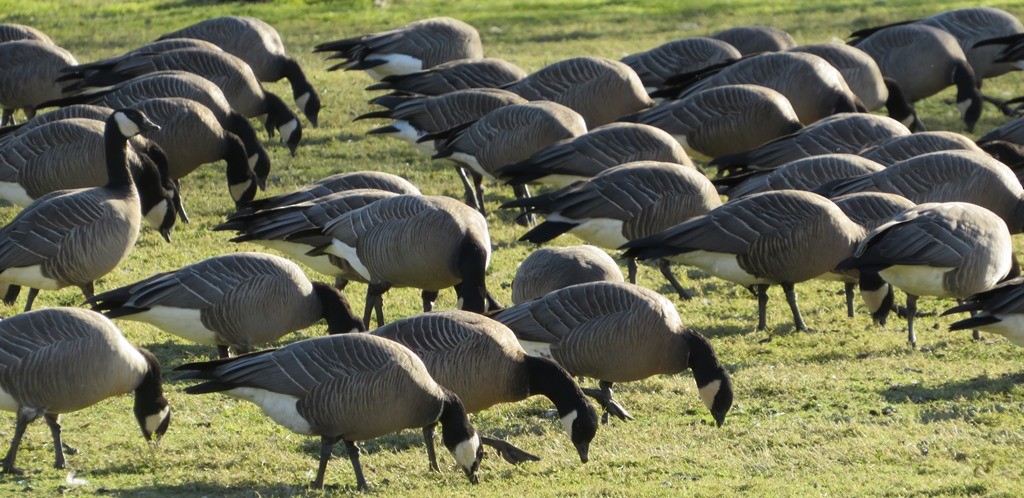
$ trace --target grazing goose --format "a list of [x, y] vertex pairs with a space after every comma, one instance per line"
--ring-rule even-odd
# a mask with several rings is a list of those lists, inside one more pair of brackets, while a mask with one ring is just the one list
[[242, 60], [226, 52], [202, 49], [184, 48], [166, 52], [151, 54], [136, 54], [128, 57], [109, 68], [105, 68], [88, 75], [80, 81], [65, 88], [69, 90], [103, 87], [114, 85], [139, 76], [162, 71], [175, 71], [180, 70], [194, 73], [209, 80], [220, 88], [233, 109], [250, 119], [266, 115], [263, 121], [270, 136], [276, 128], [280, 133], [282, 142], [286, 144], [293, 155], [301, 138], [301, 124], [295, 115], [279, 97], [272, 93], [265, 91], [249, 66]]
[[48, 42], [29, 40], [0, 43], [0, 107], [2, 111], [0, 126], [14, 124], [13, 113], [18, 109], [22, 109], [27, 119], [36, 115], [36, 106], [45, 101], [60, 98], [62, 94], [61, 85], [55, 82], [61, 69], [78, 63], [69, 51]]
[[620, 62], [596, 57], [577, 57], [553, 63], [504, 88], [531, 101], [548, 100], [562, 104], [582, 115], [588, 128], [594, 128], [614, 121], [620, 117], [638, 112], [654, 105], [638, 76], [630, 67]]
[[711, 38], [723, 41], [733, 46], [744, 56], [765, 52], [778, 52], [794, 47], [796, 43], [790, 34], [778, 28], [767, 26], [742, 26], [723, 30], [708, 36]]
[[144, 115], [136, 110], [124, 109], [114, 112], [107, 121], [104, 134], [108, 182], [102, 187], [53, 192], [36, 199], [0, 230], [0, 283], [31, 287], [25, 310], [30, 310], [39, 289], [56, 290], [71, 285], [79, 286], [87, 298], [93, 295], [94, 281], [111, 271], [127, 257], [137, 239], [143, 214], [166, 236], [167, 218], [174, 219], [173, 203], [169, 198], [142, 212], [150, 202], [140, 200], [140, 193], [133, 184], [127, 161], [128, 139], [141, 132], [160, 129]]
[[1002, 218], [1014, 234], [1024, 232], [1024, 189], [1010, 168], [982, 152], [954, 151], [941, 151], [915, 157], [893, 165], [878, 172], [825, 186], [820, 190], [830, 197], [857, 192], [885, 192], [900, 195], [918, 204], [930, 202], [969, 202], [986, 208]]
[[[994, 213], [978, 205], [962, 202], [923, 203], [905, 211], [890, 221], [874, 229], [861, 241], [853, 255], [841, 263], [836, 269], [852, 269], [876, 273], [886, 282], [905, 291], [907, 295], [908, 342], [916, 348], [914, 321], [918, 296], [931, 296], [964, 299], [991, 288], [1010, 273], [1013, 258], [1011, 236], [1005, 222]], [[888, 313], [889, 309], [884, 306], [878, 313]]]
[[22, 314], [0, 321], [0, 409], [17, 413], [15, 430], [8, 452], [2, 462], [2, 473], [20, 475], [24, 472], [16, 467], [16, 456], [27, 425], [42, 416], [50, 428], [55, 456], [54, 468], [65, 468], [64, 447], [59, 415], [80, 410], [117, 395], [134, 392], [134, 415], [146, 440], [160, 440], [169, 426], [171, 410], [163, 394], [160, 365], [156, 357], [147, 350], [132, 346], [112, 322], [99, 314], [78, 308], [52, 308]]
[[371, 310], [377, 309], [378, 326], [383, 325], [382, 294], [392, 287], [414, 287], [422, 290], [424, 312], [430, 311], [440, 289], [456, 286], [459, 297], [459, 309], [482, 313], [486, 310], [488, 294], [485, 282], [485, 271], [490, 262], [491, 246], [486, 220], [478, 211], [451, 198], [414, 195], [402, 195], [379, 200], [340, 216], [326, 226], [322, 232], [331, 238], [330, 242], [309, 252], [309, 256], [332, 255], [331, 262], [342, 270], [344, 279], [369, 282], [363, 323], [369, 323]]
[[763, 86], [777, 91], [788, 99], [800, 120], [805, 126], [829, 116], [839, 113], [864, 111], [863, 105], [849, 87], [838, 70], [821, 57], [809, 53], [783, 52], [764, 54], [743, 59], [722, 67], [715, 67], [696, 74], [685, 74], [669, 80], [665, 88], [654, 93], [654, 97], [682, 98], [699, 91], [726, 85], [751, 84]]
[[482, 456], [479, 436], [471, 424], [459, 398], [432, 379], [422, 361], [409, 349], [393, 341], [368, 334], [345, 334], [299, 341], [280, 348], [227, 359], [181, 365], [174, 370], [186, 372], [178, 379], [193, 379], [206, 381], [184, 389], [189, 395], [219, 392], [255, 403], [274, 421], [296, 433], [322, 437], [318, 471], [312, 487], [322, 489], [325, 472], [334, 445], [341, 440], [345, 443], [360, 489], [367, 488], [360, 463], [357, 442], [409, 428], [422, 427], [431, 469], [438, 470], [433, 443], [434, 428], [439, 422], [442, 427], [442, 441], [472, 482], [476, 482], [476, 475]]
[[958, 150], [979, 152], [983, 150], [967, 137], [958, 133], [945, 131], [935, 131], [931, 132], [921, 132], [895, 137], [877, 144], [859, 152], [858, 155], [876, 162], [885, 166], [890, 166], [899, 162], [921, 155], [939, 151]]
[[983, 291], [968, 298], [964, 304], [952, 308], [944, 312], [942, 316], [969, 311], [973, 316], [953, 323], [950, 327], [950, 331], [963, 330], [978, 330], [1002, 335], [1015, 345], [1024, 346], [1024, 329], [1021, 325], [1021, 316], [1024, 311], [1024, 302], [1021, 291], [1024, 278], [1018, 277], [1003, 282], [988, 290]]
[[742, 56], [738, 50], [726, 42], [716, 39], [701, 37], [692, 37], [669, 42], [647, 51], [629, 55], [621, 59], [621, 62], [631, 67], [641, 79], [647, 92], [651, 93], [664, 85], [667, 79], [678, 74], [696, 72], [717, 64], [738, 60]]
[[782, 190], [761, 193], [726, 203], [706, 214], [681, 223], [658, 234], [625, 243], [626, 257], [645, 259], [664, 258], [698, 267], [710, 274], [749, 288], [758, 298], [758, 331], [766, 329], [767, 288], [773, 284], [781, 284], [793, 315], [795, 327], [799, 330], [807, 329], [799, 311], [794, 285], [832, 271], [838, 263], [850, 255], [866, 231], [848, 218], [832, 201], [812, 193], [802, 191]]
[[611, 167], [638, 161], [652, 161], [673, 163], [693, 167], [693, 163], [679, 144], [671, 135], [655, 127], [643, 124], [625, 123], [614, 123], [599, 127], [569, 140], [555, 143], [536, 152], [523, 161], [499, 168], [497, 174], [513, 186], [534, 182], [564, 188], [575, 182], [588, 179]]
[[500, 88], [521, 80], [528, 74], [517, 66], [503, 59], [484, 58], [480, 59], [464, 59], [447, 62], [421, 71], [387, 76], [377, 83], [369, 86], [365, 90], [387, 90], [401, 94], [411, 94], [427, 96], [436, 96], [459, 90], [482, 88]]
[[321, 231], [329, 222], [345, 213], [364, 206], [381, 199], [395, 196], [400, 194], [376, 189], [355, 189], [347, 190], [302, 202], [231, 216], [228, 221], [215, 227], [214, 230], [235, 230], [239, 233], [231, 242], [253, 242], [277, 250], [323, 274], [336, 278], [335, 286], [343, 289], [347, 284], [341, 269], [330, 263], [330, 255], [308, 256], [310, 250], [330, 242], [330, 236], [307, 234], [311, 230]]
[[[526, 233], [518, 240], [542, 244], [564, 233], [572, 233], [589, 243], [608, 249], [618, 248], [628, 241], [650, 236], [687, 219], [704, 214], [721, 205], [720, 197], [708, 179], [695, 169], [674, 164], [644, 161], [611, 168], [583, 182], [537, 197], [510, 202], [502, 207], [523, 207], [547, 215], [547, 220]], [[692, 296], [680, 285], [671, 272], [668, 262], [662, 260], [659, 269], [683, 300]], [[629, 259], [629, 282], [636, 283], [636, 261]]]
[[229, 193], [237, 206], [245, 205], [255, 197], [258, 185], [265, 186], [269, 171], [262, 171], [259, 177], [251, 170], [244, 144], [238, 136], [223, 129], [213, 112], [201, 104], [192, 100], [177, 98], [161, 98], [142, 101], [133, 107], [163, 124], [163, 130], [150, 137], [165, 150], [174, 152], [168, 156], [169, 176], [177, 181], [195, 170], [201, 165], [223, 159], [226, 163], [226, 173]]
[[576, 246], [539, 248], [520, 263], [512, 282], [512, 302], [517, 305], [527, 301], [541, 297], [551, 292], [573, 285], [597, 281], [620, 282], [625, 281], [616, 262], [604, 251], [592, 245], [574, 245]]
[[0, 42], [7, 42], [23, 40], [33, 40], [45, 43], [54, 44], [51, 38], [41, 31], [33, 27], [14, 23], [5, 23], [0, 25]]
[[323, 319], [327, 321], [329, 334], [366, 330], [363, 324], [353, 314], [344, 294], [330, 286], [319, 282], [310, 282], [297, 265], [280, 257], [267, 254], [243, 252], [217, 256], [91, 297], [86, 302], [108, 317], [149, 323], [165, 331], [190, 341], [217, 346], [221, 358], [226, 358], [230, 347], [239, 353], [249, 352], [255, 347], [275, 341], [289, 333], [306, 328]]
[[910, 130], [896, 120], [881, 116], [859, 113], [849, 113], [832, 116], [789, 135], [781, 137], [749, 151], [717, 157], [710, 165], [717, 166], [719, 173], [726, 172], [737, 173], [754, 165], [762, 169], [776, 167], [802, 158], [826, 154], [856, 154], [862, 150], [895, 137], [910, 135]]
[[[553, 102], [542, 101], [509, 105], [496, 109], [473, 123], [456, 130], [446, 136], [425, 136], [437, 139], [435, 146], [438, 151], [432, 158], [437, 159], [447, 158], [459, 164], [457, 169], [464, 183], [466, 203], [485, 213], [482, 182], [484, 178], [495, 179], [498, 168], [524, 160], [534, 153], [559, 141], [574, 138], [587, 132], [587, 126], [580, 114], [567, 107]], [[517, 197], [529, 196], [528, 191], [524, 185], [516, 185], [514, 189]], [[472, 177], [472, 185], [464, 173], [467, 169]]]
[[[300, 203], [331, 195], [342, 191], [360, 189], [373, 189], [386, 191], [404, 195], [420, 195], [419, 189], [409, 181], [396, 175], [375, 171], [362, 171], [331, 175], [294, 191], [253, 201], [244, 209], [238, 210], [238, 215], [250, 214], [255, 211], [281, 207]], [[229, 219], [235, 218], [233, 214]]]
[[[373, 331], [373, 335], [392, 340], [410, 349], [420, 357], [434, 380], [458, 396], [468, 413], [476, 413], [499, 403], [513, 403], [538, 394], [545, 396], [554, 404], [563, 427], [569, 435], [583, 463], [588, 461], [589, 446], [596, 433], [598, 424], [597, 414], [578, 385], [567, 372], [549, 359], [528, 356], [509, 327], [487, 317], [464, 311], [449, 311], [424, 314], [390, 323]], [[533, 455], [519, 455], [509, 443], [481, 436], [483, 444], [495, 446], [506, 460], [516, 463]]]
[[914, 102], [931, 96], [952, 85], [957, 87], [956, 106], [970, 133], [981, 114], [983, 101], [975, 79], [975, 73], [955, 38], [947, 32], [937, 28], [920, 24], [908, 24], [882, 29], [852, 44], [875, 59], [883, 75], [896, 81], [909, 101]]
[[838, 43], [823, 43], [825, 44], [804, 45], [791, 48], [787, 51], [813, 54], [824, 59], [836, 68], [843, 77], [850, 89], [860, 100], [868, 111], [875, 111], [885, 106], [890, 117], [899, 121], [914, 131], [923, 130], [923, 125], [918, 118], [912, 104], [908, 102], [899, 85], [895, 80], [884, 78], [880, 69], [872, 57], [856, 47]]
[[774, 90], [757, 85], [726, 85], [697, 92], [681, 99], [660, 104], [652, 109], [621, 118], [620, 121], [632, 122], [650, 125], [662, 129], [676, 138], [688, 155], [706, 160], [715, 157], [750, 150], [769, 141], [798, 131], [803, 127], [794, 109], [786, 97]]
[[[762, 172], [758, 170], [753, 171], [753, 176], [745, 179], [746, 175], [735, 175], [711, 181], [717, 186], [725, 186], [718, 191], [732, 200], [762, 192], [780, 190], [799, 190], [812, 191], [829, 182], [870, 174], [883, 170], [884, 166], [868, 159], [848, 154], [826, 154], [797, 160], [786, 164], [776, 169]], [[744, 178], [741, 183], [731, 186], [733, 180]]]
[[108, 89], [87, 92], [74, 96], [43, 103], [38, 107], [64, 106], [80, 104], [90, 104], [113, 108], [130, 107], [142, 101], [154, 98], [183, 98], [196, 101], [208, 108], [213, 112], [224, 129], [237, 135], [245, 145], [253, 171], [260, 177], [270, 171], [270, 160], [269, 155], [261, 143], [248, 119], [233, 110], [224, 94], [217, 85], [198, 75], [182, 71], [165, 71], [142, 76], [114, 86]]
[[258, 18], [238, 16], [223, 16], [204, 20], [186, 27], [161, 36], [158, 40], [185, 39], [197, 39], [209, 42], [246, 62], [261, 82], [274, 82], [284, 78], [289, 81], [296, 104], [315, 128], [318, 124], [318, 115], [321, 108], [321, 100], [316, 90], [311, 84], [297, 61], [287, 55], [279, 33], [270, 25]]
[[[916, 205], [912, 202], [895, 194], [872, 192], [864, 192], [845, 195], [834, 198], [833, 202], [855, 223], [864, 228], [868, 232], [888, 221], [904, 211]], [[862, 274], [854, 269], [840, 272], [831, 272], [818, 278], [824, 280], [837, 280], [844, 283], [848, 318], [854, 318], [854, 297], [856, 285], [860, 283], [861, 295], [873, 317], [885, 316], [878, 312], [884, 307], [888, 309], [892, 307], [894, 297], [892, 288], [881, 279], [877, 274], [871, 273]]]
[[386, 105], [390, 110], [372, 112], [358, 116], [356, 120], [372, 118], [389, 118], [395, 120], [391, 124], [370, 130], [366, 134], [378, 134], [397, 138], [410, 143], [420, 151], [427, 154], [436, 153], [434, 140], [419, 141], [425, 136], [457, 128], [463, 125], [477, 120], [494, 110], [509, 105], [527, 103], [525, 99], [505, 90], [495, 89], [467, 89], [430, 97], [409, 98], [405, 97], [391, 97]]
[[612, 383], [634, 382], [656, 375], [672, 375], [688, 369], [692, 370], [701, 400], [711, 412], [718, 426], [722, 425], [733, 402], [733, 391], [730, 377], [719, 361], [709, 341], [697, 332], [685, 328], [673, 304], [657, 292], [626, 283], [596, 282], [573, 286], [549, 293], [543, 297], [504, 310], [494, 315], [494, 319], [504, 324], [513, 331], [528, 354], [554, 360], [572, 375], [594, 378], [600, 380], [600, 389], [584, 389], [585, 393], [594, 398], [611, 414], [624, 419], [632, 418], [612, 397]]
[[319, 44], [314, 48], [313, 52], [336, 52], [327, 59], [346, 59], [341, 63], [331, 67], [329, 71], [340, 69], [365, 71], [368, 75], [377, 80], [389, 75], [410, 73], [430, 68], [442, 63], [462, 59], [478, 59], [484, 57], [478, 30], [463, 22], [449, 17], [438, 17], [418, 21], [386, 31]]

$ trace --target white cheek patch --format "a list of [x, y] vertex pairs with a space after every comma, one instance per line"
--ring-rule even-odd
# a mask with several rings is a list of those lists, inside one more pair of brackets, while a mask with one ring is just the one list
[[305, 110], [307, 104], [310, 98], [310, 94], [311, 93], [307, 92], [295, 99], [296, 106], [300, 109]]
[[871, 314], [876, 312], [881, 308], [884, 298], [888, 293], [890, 288], [888, 284], [885, 284], [877, 290], [861, 290], [860, 294], [862, 299]]
[[167, 201], [162, 201], [157, 204], [146, 213], [145, 217], [148, 223], [149, 223], [156, 228], [160, 228], [169, 208]]
[[572, 427], [574, 422], [578, 415], [576, 410], [574, 410], [568, 414], [560, 419], [564, 430], [568, 434], [572, 437]]
[[702, 401], [709, 410], [711, 410], [713, 406], [715, 398], [720, 388], [721, 380], [715, 380], [701, 388], [699, 388], [699, 393]]
[[457, 300], [456, 307], [457, 309], [462, 310], [464, 309], [464, 299], [461, 297], [460, 296]]
[[150, 415], [146, 417], [144, 422], [147, 433], [154, 434], [167, 416], [170, 411], [170, 407], [168, 406], [162, 409], [159, 413]]
[[287, 123], [279, 127], [278, 130], [281, 135], [281, 139], [283, 143], [289, 142], [294, 132], [298, 128], [299, 124], [297, 120], [292, 120]]
[[256, 168], [255, 167], [259, 158], [258, 154], [253, 154], [248, 158], [248, 162], [250, 169]]
[[244, 193], [249, 189], [252, 184], [252, 180], [247, 180], [243, 183], [233, 184], [229, 185], [229, 189], [231, 197], [235, 202], [239, 201]]
[[956, 106], [959, 111], [962, 118], [966, 115], [968, 109], [972, 103], [970, 100], [966, 100], [962, 101], [956, 102]]
[[126, 137], [131, 137], [140, 133], [140, 127], [126, 115], [120, 112], [115, 114], [114, 117], [121, 134]]
[[913, 125], [915, 121], [915, 116], [911, 115], [902, 120], [901, 123], [905, 125], [905, 126], [909, 128]]
[[480, 440], [478, 434], [474, 433], [472, 437], [458, 444], [453, 452], [453, 455], [459, 465], [466, 469], [471, 469], [476, 461], [477, 452], [480, 447]]

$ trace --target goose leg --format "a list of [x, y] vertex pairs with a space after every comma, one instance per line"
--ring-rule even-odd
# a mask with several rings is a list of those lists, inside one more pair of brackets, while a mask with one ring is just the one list
[[758, 320], [757, 331], [762, 331], [766, 330], [766, 317], [768, 298], [767, 291], [770, 286], [767, 284], [756, 284], [752, 287], [758, 299]]
[[480, 436], [480, 440], [482, 444], [489, 446], [495, 449], [504, 460], [511, 464], [516, 465], [528, 461], [540, 461], [541, 458], [520, 449], [506, 441], [490, 437]]
[[434, 444], [434, 439], [433, 435], [436, 424], [433, 424], [423, 427], [422, 431], [423, 431], [424, 442], [426, 447], [430, 470], [436, 472], [440, 472], [439, 466], [438, 466]]
[[847, 282], [845, 285], [845, 295], [847, 310], [848, 318], [854, 318], [854, 299], [855, 293], [856, 283], [851, 282]]
[[378, 327], [384, 325], [383, 306], [383, 302], [382, 295], [391, 287], [386, 284], [369, 284], [367, 290], [367, 294], [363, 320], [365, 324], [369, 325], [373, 310], [376, 310], [377, 316]]
[[807, 329], [806, 325], [802, 317], [798, 306], [797, 299], [793, 283], [781, 283], [788, 303], [792, 312], [795, 326], [798, 331], [806, 331]]
[[605, 409], [602, 419], [602, 423], [607, 423], [609, 414], [623, 420], [633, 420], [634, 418], [616, 401], [612, 397], [613, 393], [611, 388], [614, 383], [601, 380], [599, 384], [600, 389], [583, 389], [583, 392], [588, 396], [594, 399]]
[[471, 172], [472, 177], [474, 185], [476, 196], [479, 202], [478, 209], [486, 218], [487, 213], [486, 211], [484, 197], [483, 176], [474, 172]]
[[[315, 480], [312, 484], [312, 488], [317, 489], [322, 489], [327, 465], [331, 455], [333, 447], [340, 438], [333, 438], [325, 436], [321, 436], [321, 447], [318, 471]], [[358, 463], [358, 449], [353, 442], [345, 441], [349, 448], [349, 453], [356, 471], [357, 480], [360, 488], [365, 488], [365, 481], [363, 481], [361, 470]], [[353, 447], [355, 450], [355, 456], [353, 456]]]
[[31, 310], [33, 304], [35, 299], [38, 294], [39, 290], [35, 288], [30, 288], [26, 303], [25, 312], [27, 312]]
[[635, 258], [630, 258], [627, 260], [628, 280], [631, 284], [636, 284], [636, 280], [638, 268], [638, 266]]
[[335, 280], [335, 287], [340, 290], [344, 290], [348, 284], [350, 282], [349, 281], [340, 277], [336, 277]]
[[36, 418], [21, 410], [19, 410], [16, 417], [16, 425], [15, 432], [8, 451], [2, 463], [2, 468], [0, 468], [0, 473], [6, 474], [21, 475], [25, 472], [15, 467], [16, 455], [25, 431], [28, 425]]
[[55, 459], [54, 468], [59, 469], [65, 468], [65, 460], [64, 453], [66, 449], [68, 454], [76, 454], [77, 450], [65, 444], [62, 440], [62, 428], [59, 422], [59, 415], [55, 414], [45, 414], [44, 419], [49, 427], [53, 441], [55, 454]]
[[[524, 226], [531, 227], [536, 226], [536, 217], [525, 207], [521, 209], [521, 215], [516, 218], [516, 223]], [[531, 197], [528, 187], [525, 185], [517, 185], [513, 187], [513, 191], [517, 199], [525, 199]]]
[[667, 259], [663, 258], [659, 260], [659, 268], [662, 274], [672, 286], [682, 300], [690, 300], [693, 296], [690, 292], [683, 288], [672, 272], [671, 270], [670, 263]]
[[421, 294], [423, 305], [423, 309], [424, 313], [432, 311], [435, 302], [439, 295], [439, 291], [431, 291], [423, 290]]
[[[351, 462], [357, 479], [357, 485], [359, 489], [364, 490], [368, 489], [359, 460], [359, 449], [356, 443], [351, 441], [345, 441], [349, 457]], [[318, 475], [318, 479], [320, 483], [320, 487], [322, 487], [323, 475], [326, 465], [326, 458], [324, 458], [322, 449], [321, 456], [321, 469]], [[330, 450], [328, 447], [326, 455], [328, 459], [330, 455]]]
[[230, 354], [229, 347], [225, 345], [218, 345], [217, 347], [219, 359], [225, 359], [230, 357]]
[[10, 306], [14, 305], [20, 292], [21, 288], [20, 286], [12, 285], [8, 285], [7, 290], [2, 300], [6, 305]]
[[89, 282], [79, 287], [87, 300], [94, 297], [95, 290], [94, 286], [94, 282]]
[[466, 204], [478, 210], [482, 210], [482, 199], [478, 200], [476, 197], [476, 192], [465, 168], [459, 167], [455, 168], [463, 184], [465, 191], [464, 195]]
[[907, 293], [907, 312], [908, 334], [908, 341], [911, 347], [912, 348], [916, 348], [916, 336], [914, 330], [914, 319], [916, 315], [918, 296]]

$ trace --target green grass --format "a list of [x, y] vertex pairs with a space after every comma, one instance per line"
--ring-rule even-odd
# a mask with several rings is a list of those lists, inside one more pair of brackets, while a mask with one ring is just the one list
[[[478, 486], [470, 485], [446, 453], [441, 454], [442, 474], [429, 473], [417, 430], [364, 442], [363, 464], [373, 492], [385, 495], [738, 495], [1021, 495], [1024, 442], [1024, 373], [1021, 350], [996, 337], [973, 343], [968, 333], [947, 333], [948, 320], [928, 316], [919, 320], [920, 351], [909, 351], [898, 319], [886, 329], [873, 328], [862, 308], [857, 318], [847, 320], [837, 285], [813, 282], [797, 286], [811, 332], [795, 332], [780, 291], [773, 289], [769, 312], [772, 340], [754, 330], [756, 302], [740, 287], [679, 268], [699, 297], [677, 304], [685, 323], [708, 336], [735, 379], [736, 404], [724, 427], [713, 428], [689, 375], [656, 378], [620, 387], [617, 395], [638, 420], [604, 426], [593, 443], [590, 463], [582, 466], [557, 421], [543, 417], [550, 406], [539, 400], [497, 407], [474, 417], [478, 428], [508, 439], [544, 460], [515, 468], [492, 456], [484, 461]], [[692, 0], [620, 1], [389, 1], [383, 9], [368, 1], [203, 2], [198, 1], [0, 0], [3, 20], [36, 25], [84, 61], [117, 54], [171, 30], [213, 15], [252, 14], [274, 24], [324, 97], [320, 129], [306, 129], [304, 142], [294, 159], [277, 142], [268, 145], [275, 161], [269, 187], [274, 194], [339, 171], [382, 170], [407, 176], [427, 194], [461, 196], [461, 187], [448, 164], [433, 163], [404, 144], [362, 134], [379, 123], [350, 120], [369, 109], [365, 74], [325, 73], [326, 62], [308, 52], [315, 43], [382, 29], [432, 15], [453, 15], [479, 27], [489, 56], [507, 58], [530, 72], [558, 59], [587, 54], [616, 58], [680, 37], [700, 35], [734, 25], [768, 23], [790, 31], [803, 44], [842, 38], [856, 28], [911, 18], [970, 3], [813, 1], [772, 2], [744, 0], [711, 4]], [[89, 483], [75, 487], [64, 482], [68, 472], [51, 469], [53, 449], [44, 423], [31, 426], [19, 456], [19, 465], [31, 471], [24, 477], [0, 476], [1, 495], [287, 495], [305, 492], [316, 466], [318, 442], [277, 427], [253, 405], [218, 395], [191, 397], [169, 382], [167, 395], [174, 408], [171, 429], [158, 450], [147, 448], [130, 413], [131, 397], [121, 397], [64, 417], [66, 440], [82, 452], [68, 458], [68, 467]], [[220, 165], [207, 166], [184, 180], [183, 194], [194, 222], [177, 228], [170, 246], [148, 227], [127, 262], [96, 284], [100, 291], [224, 252], [259, 249], [253, 245], [231, 245], [227, 233], [210, 231], [231, 209]], [[503, 211], [488, 216], [495, 252], [487, 283], [507, 303], [514, 268], [533, 248], [515, 241], [522, 232]], [[129, 340], [152, 349], [168, 370], [181, 363], [211, 357], [213, 349], [189, 344], [146, 325], [122, 322]], [[929, 128], [963, 131], [947, 92], [919, 104], [919, 111]], [[397, 289], [386, 294], [390, 319], [413, 315], [420, 304], [417, 290]], [[346, 493], [355, 489], [352, 471], [340, 447], [328, 470], [326, 484]], [[1007, 97], [1024, 93], [1019, 74], [985, 83], [987, 92]], [[77, 305], [82, 298], [76, 289], [41, 294], [37, 306]], [[654, 268], [644, 267], [639, 281], [676, 299]], [[977, 129], [982, 133], [1007, 121], [988, 108]], [[508, 190], [491, 185], [487, 200], [489, 207], [511, 197]], [[6, 444], [13, 430], [13, 415], [0, 422], [0, 444]], [[942, 311], [950, 302], [925, 298], [924, 311]], [[352, 285], [347, 295], [361, 310], [363, 286]], [[453, 292], [444, 291], [438, 307], [454, 307]], [[17, 209], [0, 206], [0, 223], [8, 222]], [[324, 333], [323, 325], [287, 338], [311, 337]], [[291, 97], [284, 82], [267, 85], [272, 91]], [[577, 243], [567, 236], [557, 243]]]

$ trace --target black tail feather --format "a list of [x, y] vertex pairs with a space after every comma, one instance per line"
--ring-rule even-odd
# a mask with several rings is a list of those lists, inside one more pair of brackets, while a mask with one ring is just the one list
[[522, 241], [540, 244], [547, 242], [572, 229], [578, 225], [578, 223], [550, 221], [544, 221], [537, 226], [526, 233], [518, 240]]
[[1001, 320], [996, 317], [988, 315], [977, 316], [958, 321], [951, 324], [949, 329], [950, 331], [969, 330], [978, 329], [985, 326], [1000, 322]]

